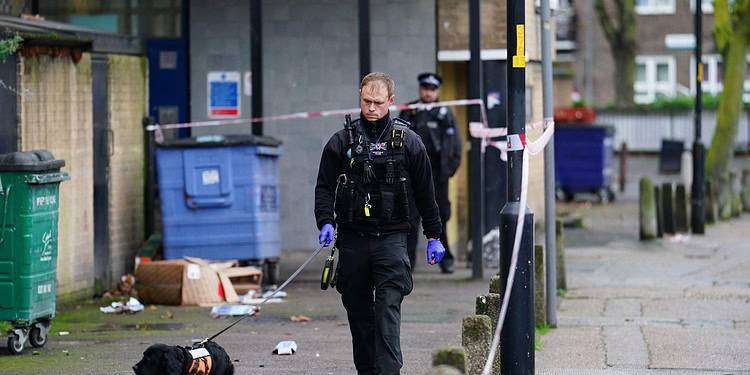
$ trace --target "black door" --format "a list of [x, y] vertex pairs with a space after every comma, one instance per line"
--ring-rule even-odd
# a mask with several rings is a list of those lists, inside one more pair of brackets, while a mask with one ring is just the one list
[[108, 115], [108, 106], [107, 57], [103, 55], [93, 55], [92, 60], [93, 126], [94, 164], [94, 260], [95, 282], [95, 291], [98, 295], [109, 288], [111, 283], [109, 237], [109, 213], [108, 206], [110, 174], [109, 165], [112, 136], [109, 126]]
[[[494, 147], [487, 147], [485, 155], [485, 233], [499, 226], [499, 213], [507, 201], [507, 163], [501, 159], [501, 151]], [[507, 79], [506, 62], [499, 60], [485, 60], [483, 64], [484, 85], [485, 89], [488, 123], [489, 127], [507, 127]], [[504, 136], [493, 140], [505, 140]]]

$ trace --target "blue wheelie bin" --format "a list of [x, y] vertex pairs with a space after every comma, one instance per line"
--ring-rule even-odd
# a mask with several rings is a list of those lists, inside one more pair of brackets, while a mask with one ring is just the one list
[[614, 128], [606, 125], [597, 125], [561, 124], [555, 128], [555, 164], [556, 186], [558, 198], [571, 201], [576, 193], [592, 193], [597, 194], [602, 202], [612, 201], [615, 197], [612, 187], [614, 180]]
[[177, 259], [188, 256], [214, 260], [237, 259], [264, 263], [269, 282], [276, 284], [281, 244], [279, 226], [279, 170], [278, 159], [281, 154], [280, 141], [273, 138], [247, 135], [209, 136], [181, 139], [160, 145], [156, 153], [156, 157], [163, 235], [164, 259]]

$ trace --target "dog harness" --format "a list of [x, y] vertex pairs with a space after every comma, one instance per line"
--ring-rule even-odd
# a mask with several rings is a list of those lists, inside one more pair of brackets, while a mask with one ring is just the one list
[[188, 350], [193, 358], [189, 365], [187, 373], [190, 375], [210, 375], [212, 367], [212, 358], [209, 352], [204, 348], [200, 348], [198, 349]]

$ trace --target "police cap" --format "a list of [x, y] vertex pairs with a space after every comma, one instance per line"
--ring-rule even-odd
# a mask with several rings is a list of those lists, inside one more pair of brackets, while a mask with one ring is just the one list
[[418, 79], [420, 86], [423, 86], [431, 88], [439, 88], [442, 82], [442, 78], [438, 74], [429, 72], [425, 72], [418, 75]]

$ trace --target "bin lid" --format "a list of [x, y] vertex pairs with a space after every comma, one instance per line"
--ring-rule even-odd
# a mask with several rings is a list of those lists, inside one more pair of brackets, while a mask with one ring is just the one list
[[223, 147], [232, 146], [251, 145], [277, 147], [282, 144], [281, 140], [272, 137], [252, 135], [206, 135], [169, 141], [159, 145], [159, 147], [168, 148], [184, 148], [207, 147]]
[[51, 152], [44, 150], [34, 150], [26, 152], [17, 152], [0, 155], [0, 171], [22, 171], [37, 172], [54, 170], [58, 170], [65, 165], [65, 160], [55, 159]]

